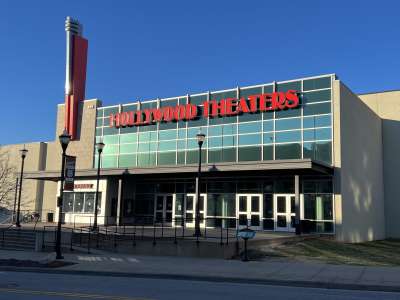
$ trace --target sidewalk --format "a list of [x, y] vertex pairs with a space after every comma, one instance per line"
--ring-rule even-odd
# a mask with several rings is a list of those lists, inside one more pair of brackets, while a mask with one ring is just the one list
[[[280, 259], [270, 259], [266, 261], [256, 261], [244, 262], [236, 260], [207, 259], [179, 257], [141, 256], [131, 255], [111, 254], [98, 251], [97, 254], [76, 254], [64, 253], [64, 260], [77, 264], [56, 268], [28, 268], [0, 267], [0, 270], [6, 270], [11, 271], [15, 270], [96, 275], [146, 277], [216, 281], [221, 281], [298, 286], [308, 286], [312, 287], [371, 290], [392, 291], [400, 292], [400, 267], [370, 267], [339, 265], [333, 265], [310, 262], [291, 261]], [[6, 251], [0, 250], [0, 259], [13, 258], [23, 260], [27, 259], [44, 262], [54, 260], [54, 254], [36, 252], [14, 251]]]

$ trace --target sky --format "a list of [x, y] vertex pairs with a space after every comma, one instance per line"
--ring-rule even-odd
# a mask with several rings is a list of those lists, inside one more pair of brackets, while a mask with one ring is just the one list
[[0, 145], [55, 140], [56, 104], [64, 102], [65, 66], [65, 38], [64, 23], [66, 15], [77, 19], [84, 25], [83, 34], [89, 41], [86, 93], [86, 99], [98, 98], [106, 105], [177, 96], [221, 89], [334, 73], [356, 93], [400, 89], [398, 73], [400, 69], [400, 27], [398, 23], [399, 1], [314, 0], [302, 1], [234, 1], [203, 0], [199, 1], [130, 1], [76, 0], [60, 1], [0, 0], [0, 91], [1, 114]]

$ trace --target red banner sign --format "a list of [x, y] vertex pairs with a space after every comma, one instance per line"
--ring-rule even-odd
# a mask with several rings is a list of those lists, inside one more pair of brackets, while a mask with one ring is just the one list
[[[251, 95], [245, 98], [228, 98], [217, 101], [213, 100], [203, 102], [203, 107], [201, 116], [205, 118], [210, 117], [215, 117], [232, 116], [247, 113], [253, 113], [280, 110], [295, 108], [299, 106], [299, 98], [295, 90], [290, 90], [286, 92], [277, 92]], [[133, 111], [123, 112], [110, 115], [110, 127], [120, 127], [144, 125], [152, 124], [158, 122], [165, 122], [187, 120], [191, 120], [199, 117], [199, 107], [193, 104], [188, 104], [184, 105], [170, 106], [155, 109], [148, 109]]]
[[76, 157], [74, 156], [68, 156], [67, 154], [65, 164], [65, 175], [64, 190], [69, 191], [73, 191], [74, 189], [75, 166], [76, 162]]

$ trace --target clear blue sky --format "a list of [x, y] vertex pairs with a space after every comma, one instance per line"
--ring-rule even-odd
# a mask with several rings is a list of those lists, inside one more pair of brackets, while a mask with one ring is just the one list
[[400, 51], [399, 1], [283, 1], [108, 1], [53, 1], [33, 1], [1, 0], [0, 5], [0, 96], [2, 125], [0, 131], [0, 144], [53, 140], [55, 135], [56, 105], [63, 102], [65, 73], [65, 43], [64, 20], [68, 14], [84, 23], [84, 35], [89, 41], [89, 54], [87, 75], [86, 98], [100, 98], [104, 105], [131, 102], [136, 100], [175, 96], [209, 90], [230, 88], [239, 85], [248, 85], [328, 73], [335, 73], [356, 93], [393, 89], [399, 89]]

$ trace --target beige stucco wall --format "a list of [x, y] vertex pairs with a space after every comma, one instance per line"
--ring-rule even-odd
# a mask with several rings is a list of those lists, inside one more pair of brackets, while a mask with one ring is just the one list
[[[76, 156], [76, 169], [87, 169], [92, 168], [95, 136], [96, 108], [101, 105], [99, 100], [95, 99], [93, 100], [86, 100], [79, 106], [78, 129], [78, 136], [76, 140], [70, 142], [67, 149], [67, 155]], [[61, 169], [61, 156], [62, 150], [57, 137], [63, 132], [64, 126], [64, 104], [58, 105], [55, 138], [55, 142], [49, 142], [47, 148], [46, 170], [50, 171], [59, 170]], [[57, 183], [55, 182], [46, 181], [44, 185], [43, 204], [43, 211], [56, 211], [57, 187]]]
[[[46, 157], [47, 143], [38, 142], [36, 143], [19, 144], [0, 146], [1, 160], [7, 160], [9, 165], [12, 169], [12, 180], [15, 184], [16, 178], [20, 176], [21, 162], [22, 161], [19, 150], [23, 149], [24, 145], [28, 152], [25, 159], [24, 166], [24, 172], [44, 170]], [[24, 179], [22, 184], [21, 205], [21, 210], [28, 210], [35, 211], [40, 210], [42, 200], [43, 182], [29, 179]], [[14, 191], [9, 194], [8, 200], [0, 204], [0, 206], [13, 210], [15, 196]]]
[[359, 95], [360, 99], [372, 109], [382, 120], [383, 157], [384, 190], [385, 196], [385, 214], [386, 236], [393, 238], [400, 238], [400, 185], [398, 182], [398, 173], [400, 169], [400, 160], [399, 156], [400, 150], [400, 91], [391, 91], [385, 92]]
[[337, 79], [334, 83], [334, 140], [335, 192], [336, 234], [336, 238], [341, 241], [350, 242], [360, 242], [385, 238], [384, 190], [383, 179], [383, 153], [381, 129], [382, 123], [380, 117], [375, 113], [344, 85]]

